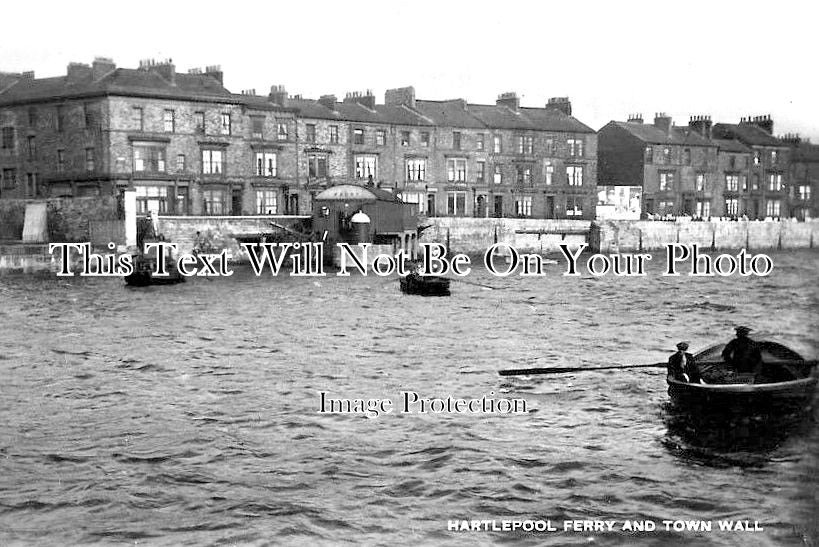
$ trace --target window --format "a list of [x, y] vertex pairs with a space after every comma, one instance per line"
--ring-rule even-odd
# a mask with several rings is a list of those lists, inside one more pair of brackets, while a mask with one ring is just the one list
[[766, 216], [771, 217], [780, 217], [780, 200], [769, 200], [766, 205]]
[[[376, 146], [386, 146], [386, 130], [376, 130]], [[359, 144], [364, 144], [363, 135], [363, 129], [361, 139]]]
[[778, 174], [770, 173], [769, 178], [768, 191], [781, 191], [782, 187], [782, 175]]
[[221, 128], [220, 133], [223, 135], [231, 135], [231, 117], [230, 113], [221, 113]]
[[500, 135], [497, 135], [493, 136], [493, 153], [502, 153], [502, 139]]
[[756, 150], [753, 154], [753, 165], [758, 166], [760, 163], [760, 153], [757, 151]]
[[662, 151], [662, 163], [667, 165], [671, 163], [671, 150], [669, 147], [665, 147]]
[[286, 123], [277, 123], [277, 140], [284, 141], [288, 140], [288, 127]]
[[567, 142], [570, 157], [583, 157], [584, 153], [584, 141], [581, 139], [568, 139]]
[[736, 175], [726, 175], [725, 179], [726, 183], [726, 191], [731, 191], [735, 192], [738, 191], [739, 185], [739, 177]]
[[28, 124], [31, 129], [36, 129], [38, 122], [38, 113], [36, 107], [29, 107], [28, 112]]
[[256, 176], [271, 177], [277, 177], [277, 157], [276, 153], [268, 152], [258, 152], [255, 154], [256, 162]]
[[164, 111], [163, 122], [164, 132], [174, 132], [175, 128], [175, 114], [174, 110], [166, 109]]
[[38, 193], [37, 182], [37, 173], [27, 173], [26, 196], [31, 197], [36, 197]]
[[316, 124], [306, 124], [305, 128], [306, 132], [305, 139], [306, 137], [306, 142], [311, 143], [316, 143]]
[[135, 106], [131, 108], [131, 126], [137, 131], [143, 131], [145, 128], [144, 123], [146, 122], [142, 116], [142, 106]]
[[83, 113], [84, 128], [91, 128], [93, 125], [93, 121], [92, 110], [91, 105], [87, 103], [83, 103], [82, 107]]
[[429, 132], [422, 132], [421, 135], [421, 145], [425, 147], [428, 147], [430, 142], [430, 136]]
[[324, 178], [328, 176], [328, 171], [327, 167], [328, 165], [327, 156], [324, 154], [310, 154], [308, 157], [308, 178]]
[[546, 185], [552, 185], [553, 179], [554, 167], [551, 162], [547, 161], [544, 164], [544, 180]]
[[195, 126], [195, 132], [198, 134], [205, 134], [206, 126], [205, 113], [200, 111], [194, 113]]
[[462, 158], [447, 158], [447, 180], [450, 182], [466, 182], [466, 159]]
[[674, 172], [660, 172], [659, 175], [659, 192], [668, 191], [673, 189], [674, 183]]
[[476, 146], [478, 151], [483, 151], [485, 147], [485, 135], [483, 134], [478, 134], [477, 137], [477, 141]]
[[710, 201], [698, 200], [696, 204], [696, 217], [701, 218], [706, 218], [710, 217]]
[[426, 180], [426, 159], [421, 158], [406, 159], [407, 175], [406, 181], [422, 181]]
[[485, 182], [485, 161], [477, 161], [476, 166], [476, 182], [481, 183]]
[[[686, 165], [691, 165], [691, 151], [688, 147], [683, 150], [683, 163]], [[733, 159], [733, 157], [730, 158]]]
[[674, 202], [672, 201], [665, 200], [658, 203], [658, 213], [662, 215], [670, 215], [674, 214]]
[[330, 143], [331, 143], [335, 144], [339, 142], [339, 127], [335, 125], [331, 125], [329, 128], [329, 135]]
[[179, 172], [184, 172], [186, 168], [186, 158], [184, 154], [178, 154], [176, 160], [176, 171]]
[[695, 187], [697, 192], [702, 192], [706, 190], [706, 175], [703, 173], [697, 173], [696, 178]]
[[458, 150], [462, 149], [461, 148], [461, 132], [459, 132], [455, 131], [454, 133], [453, 131], [453, 149]]
[[797, 190], [798, 194], [798, 199], [800, 200], [807, 201], [811, 199], [811, 186], [807, 185], [800, 185]]
[[550, 137], [545, 140], [545, 150], [548, 155], [553, 155], [554, 151], [554, 139]]
[[262, 139], [264, 130], [264, 117], [260, 116], [251, 116], [252, 134], [252, 138], [257, 139]]
[[583, 213], [583, 202], [581, 197], [572, 195], [568, 195], [566, 198], [566, 217], [582, 217]]
[[202, 193], [203, 197], [204, 213], [210, 215], [220, 215], [225, 213], [225, 192], [222, 190], [204, 190]]
[[533, 137], [529, 136], [517, 136], [517, 146], [519, 154], [532, 154], [533, 148]]
[[736, 198], [730, 198], [725, 200], [725, 211], [727, 216], [737, 216], [739, 209], [739, 200]]
[[728, 165], [729, 169], [733, 170], [737, 168], [736, 166], [737, 162], [737, 157], [734, 155], [730, 155], [728, 161]]
[[[354, 128], [354, 144], [359, 145], [363, 145], [365, 141], [364, 140], [364, 130], [360, 128]], [[385, 141], [385, 137], [379, 137], [379, 132], [381, 135], [385, 135], [384, 130], [379, 130], [377, 133], [376, 143], [378, 144], [381, 139], [381, 146]]]
[[447, 197], [447, 214], [453, 216], [464, 216], [466, 213], [466, 192], [448, 192]]
[[202, 174], [212, 174], [216, 175], [223, 174], [223, 151], [219, 150], [202, 150]]
[[94, 148], [85, 148], [85, 170], [88, 172], [93, 172], [95, 169], [95, 163]]
[[2, 150], [13, 150], [15, 147], [15, 131], [14, 127], [2, 127]]
[[61, 133], [64, 129], [65, 121], [65, 108], [62, 106], [57, 106], [56, 111], [56, 130]]
[[57, 162], [56, 171], [62, 173], [65, 169], [65, 151], [62, 149], [57, 149]]
[[773, 150], [770, 153], [770, 162], [772, 166], [777, 164], [778, 156], [778, 155], [777, 151]]
[[517, 166], [517, 183], [524, 185], [530, 185], [532, 180], [531, 171], [531, 167]]
[[373, 155], [362, 155], [355, 157], [355, 170], [356, 178], [368, 180], [371, 176], [374, 180], [377, 176], [377, 157]]
[[494, 167], [494, 176], [493, 178], [494, 184], [501, 184], [502, 182], [502, 165], [500, 164], [495, 164]]
[[264, 214], [277, 214], [277, 193], [273, 190], [265, 189], [263, 190], [256, 190], [256, 213], [261, 215]]
[[410, 144], [410, 132], [408, 131], [401, 131], [401, 146], [409, 146]]
[[157, 146], [143, 145], [135, 145], [133, 150], [134, 164], [133, 170], [137, 172], [163, 173], [166, 169], [165, 163], [166, 157], [166, 153], [165, 148]]
[[647, 164], [651, 164], [653, 161], [653, 147], [647, 145], [644, 151], [644, 162]]
[[521, 196], [516, 199], [515, 203], [516, 215], [520, 217], [531, 217], [532, 213], [532, 196]]
[[567, 179], [567, 183], [571, 186], [582, 186], [583, 182], [583, 166], [567, 166], [566, 169]]
[[402, 192], [401, 197], [403, 203], [412, 204], [416, 206], [416, 212], [424, 212], [426, 203], [426, 194], [417, 192]]
[[744, 175], [740, 175], [740, 185], [743, 192], [748, 191], [747, 176], [743, 174]]
[[145, 214], [149, 211], [159, 213], [166, 213], [168, 209], [167, 207], [168, 195], [168, 187], [164, 186], [147, 186], [139, 185], [135, 187], [136, 192], [137, 212], [140, 214]]
[[752, 179], [752, 191], [758, 191], [760, 186], [760, 178], [759, 174], [754, 173]]
[[5, 189], [13, 189], [17, 187], [17, 180], [16, 169], [5, 168], [7, 169], [3, 169], [3, 183], [2, 187]]

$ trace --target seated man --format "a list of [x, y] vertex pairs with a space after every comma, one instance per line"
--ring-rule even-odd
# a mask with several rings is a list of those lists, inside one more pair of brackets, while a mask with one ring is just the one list
[[693, 355], [686, 352], [690, 345], [686, 342], [681, 342], [676, 345], [678, 351], [671, 356], [668, 361], [668, 374], [674, 379], [691, 383], [700, 383], [701, 381], [699, 373]]
[[743, 326], [735, 327], [736, 334], [736, 338], [730, 341], [725, 347], [722, 352], [722, 356], [726, 364], [736, 372], [741, 373], [753, 373], [755, 376], [760, 374], [763, 365], [761, 352], [758, 344], [747, 336], [751, 329]]

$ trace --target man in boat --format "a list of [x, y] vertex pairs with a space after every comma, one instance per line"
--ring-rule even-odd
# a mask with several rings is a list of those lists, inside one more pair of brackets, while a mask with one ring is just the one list
[[756, 378], [762, 371], [763, 365], [761, 351], [758, 344], [747, 336], [752, 329], [744, 326], [739, 326], [735, 328], [736, 338], [727, 343], [722, 352], [723, 361], [736, 372], [741, 373], [753, 373]]
[[674, 379], [691, 383], [700, 383], [701, 379], [693, 355], [687, 352], [689, 345], [687, 342], [681, 342], [676, 345], [678, 351], [669, 357], [668, 362], [668, 374]]

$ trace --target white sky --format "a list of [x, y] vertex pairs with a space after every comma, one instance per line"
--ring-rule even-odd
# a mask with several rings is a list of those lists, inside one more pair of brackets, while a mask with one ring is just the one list
[[394, 2], [366, 0], [342, 1], [182, 2], [146, 0], [135, 2], [82, 0], [43, 2], [16, 0], [0, 7], [3, 28], [0, 43], [0, 71], [35, 70], [37, 77], [63, 75], [68, 62], [91, 62], [95, 56], [112, 57], [119, 67], [135, 68], [142, 58], [172, 58], [178, 70], [221, 64], [227, 88], [236, 93], [252, 88], [265, 95], [272, 84], [284, 84], [290, 93], [316, 99], [323, 94], [372, 89], [381, 103], [385, 89], [413, 84], [419, 99], [465, 98], [474, 103], [493, 103], [500, 92], [517, 91], [524, 106], [543, 106], [549, 97], [570, 96], [575, 116], [594, 129], [637, 111], [649, 122], [657, 111], [668, 112], [678, 124], [686, 124], [690, 114], [710, 114], [715, 121], [736, 123], [741, 116], [772, 114], [776, 133], [797, 132], [819, 143], [818, 11], [815, 2], [784, 0], [773, 2], [669, 1], [565, 0], [558, 2], [454, 2], [422, 0]]

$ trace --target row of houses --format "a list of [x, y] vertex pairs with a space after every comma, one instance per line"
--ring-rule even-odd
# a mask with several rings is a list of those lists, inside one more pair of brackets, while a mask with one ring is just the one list
[[371, 92], [349, 93], [341, 100], [330, 94], [315, 100], [289, 95], [283, 86], [273, 86], [266, 96], [249, 89], [238, 94], [227, 91], [218, 65], [178, 74], [172, 61], [143, 61], [137, 69], [118, 68], [112, 60], [98, 57], [92, 64], [70, 63], [64, 76], [36, 79], [33, 73], [0, 74], [0, 199], [17, 198], [117, 195], [125, 188], [135, 188], [140, 212], [189, 215], [310, 214], [316, 193], [341, 182], [368, 185], [390, 192], [429, 216], [523, 217], [592, 219], [598, 216], [680, 215], [703, 216], [817, 216], [814, 197], [819, 176], [816, 145], [774, 137], [770, 117], [745, 118], [738, 124], [712, 124], [707, 116], [694, 116], [686, 127], [677, 127], [668, 116], [658, 114], [651, 125], [635, 115], [625, 122], [611, 122], [597, 132], [573, 117], [569, 98], [555, 97], [542, 107], [524, 107], [515, 93], [502, 93], [493, 105], [473, 104], [461, 99], [437, 101], [416, 99], [413, 87], [388, 90], [381, 104]]

